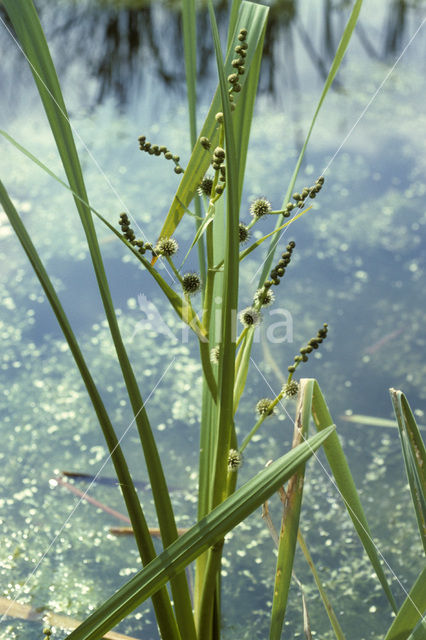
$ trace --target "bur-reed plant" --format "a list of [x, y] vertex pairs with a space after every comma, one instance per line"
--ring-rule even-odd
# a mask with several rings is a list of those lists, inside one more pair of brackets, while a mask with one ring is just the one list
[[[170, 160], [181, 180], [157, 239], [150, 244], [137, 237], [125, 212], [113, 223], [90, 206], [81, 168], [59, 82], [36, 11], [31, 0], [4, 0], [4, 5], [32, 71], [67, 177], [67, 183], [53, 174], [39, 159], [3, 131], [2, 135], [71, 192], [83, 226], [106, 317], [139, 434], [161, 532], [163, 552], [156, 555], [143, 510], [111, 420], [51, 280], [22, 221], [1, 182], [0, 200], [54, 311], [82, 377], [105, 438], [129, 514], [143, 569], [67, 637], [71, 640], [97, 640], [145, 600], [152, 598], [160, 635], [165, 640], [217, 640], [221, 635], [220, 600], [220, 570], [224, 536], [279, 489], [284, 501], [284, 516], [278, 542], [278, 554], [269, 639], [281, 638], [297, 540], [308, 561], [336, 637], [345, 638], [299, 529], [306, 461], [321, 447], [360, 539], [393, 610], [398, 611], [372, 539], [353, 479], [320, 387], [315, 380], [294, 380], [296, 371], [327, 336], [327, 323], [302, 347], [288, 368], [278, 397], [258, 399], [255, 425], [238, 425], [245, 438], [238, 442], [235, 415], [244, 393], [254, 335], [264, 308], [280, 296], [280, 281], [286, 274], [296, 245], [288, 241], [278, 260], [275, 254], [283, 230], [307, 210], [309, 201], [322, 189], [323, 178], [293, 194], [298, 173], [317, 115], [338, 69], [356, 23], [362, 0], [355, 1], [280, 210], [274, 211], [265, 196], [252, 203], [250, 224], [239, 219], [251, 122], [258, 81], [268, 8], [254, 3], [234, 1], [231, 8], [226, 55], [223, 59], [213, 7], [209, 6], [219, 85], [200, 131], [196, 122], [196, 58], [195, 5], [193, 0], [183, 0], [183, 28], [192, 154], [185, 164], [172, 150], [139, 136], [140, 151]], [[92, 215], [103, 222], [133, 256], [150, 273], [180, 319], [188, 325], [198, 343], [203, 374], [200, 432], [198, 519], [194, 526], [179, 538], [164, 471], [142, 395], [118, 325]], [[239, 465], [253, 436], [283, 400], [298, 394], [293, 447], [236, 490]], [[424, 571], [388, 632], [386, 640], [407, 637], [404, 632], [415, 627], [424, 608]], [[240, 264], [255, 250], [263, 269], [251, 306], [239, 311], [238, 298]], [[196, 227], [191, 248], [198, 251], [199, 272], [184, 272], [177, 262], [179, 223], [185, 215], [193, 215]], [[403, 436], [404, 453], [412, 484], [419, 526], [424, 526], [424, 488], [421, 477], [425, 467], [413, 459], [411, 438]], [[249, 244], [251, 231], [263, 218], [277, 216], [276, 230]], [[166, 260], [176, 277], [177, 287], [170, 286], [158, 269], [158, 260]], [[185, 568], [195, 560], [194, 593], [190, 593]], [[400, 395], [397, 406], [415, 433]], [[193, 296], [200, 294], [202, 313], [197, 315]], [[308, 436], [311, 417], [319, 433]], [[266, 256], [258, 249], [269, 238]], [[413, 436], [417, 450], [424, 457], [417, 435]], [[306, 621], [305, 634], [311, 633]]]

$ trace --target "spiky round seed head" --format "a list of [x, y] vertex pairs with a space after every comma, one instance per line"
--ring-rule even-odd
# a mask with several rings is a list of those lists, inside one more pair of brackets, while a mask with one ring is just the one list
[[210, 149], [211, 145], [210, 140], [209, 142], [208, 138], [203, 136], [203, 137], [200, 138], [200, 143], [203, 147], [203, 148], [207, 150]]
[[245, 224], [241, 223], [239, 223], [239, 243], [241, 244], [245, 243], [248, 239], [250, 234], [249, 230]]
[[217, 345], [210, 350], [210, 359], [211, 363], [216, 364], [219, 362], [220, 354], [220, 345]]
[[228, 453], [228, 471], [233, 472], [237, 471], [240, 466], [242, 465], [242, 461], [243, 461], [242, 455], [238, 450], [234, 449], [230, 449]]
[[198, 188], [198, 192], [200, 196], [204, 195], [210, 197], [212, 189], [213, 184], [213, 180], [211, 177], [207, 176], [205, 177], [204, 177]]
[[184, 293], [189, 295], [197, 293], [201, 287], [201, 279], [197, 273], [188, 273], [183, 276], [182, 281], [182, 285]]
[[164, 237], [159, 239], [155, 247], [155, 250], [157, 254], [167, 257], [171, 257], [176, 253], [178, 249], [178, 245], [177, 241], [173, 238]]
[[241, 311], [239, 315], [240, 322], [246, 327], [257, 326], [261, 321], [261, 316], [259, 312], [255, 308], [251, 307], [247, 307], [247, 308]]
[[275, 295], [273, 291], [269, 288], [264, 288], [264, 287], [257, 290], [254, 297], [254, 304], [259, 304], [262, 306], [267, 306], [273, 303], [275, 299]]
[[268, 416], [273, 414], [275, 409], [271, 407], [272, 400], [268, 398], [262, 398], [262, 399], [258, 401], [256, 405], [256, 409], [257, 413], [261, 416]]
[[282, 389], [282, 393], [287, 397], [292, 397], [296, 396], [298, 392], [299, 386], [298, 382], [294, 380], [291, 380], [290, 382], [284, 385]]
[[257, 219], [267, 214], [271, 211], [271, 203], [265, 198], [261, 197], [256, 199], [250, 206], [250, 212], [253, 217]]

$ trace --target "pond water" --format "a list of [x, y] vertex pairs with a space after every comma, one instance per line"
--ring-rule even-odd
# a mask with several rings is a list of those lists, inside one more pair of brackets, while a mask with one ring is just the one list
[[[294, 259], [278, 292], [276, 306], [291, 313], [293, 337], [277, 346], [268, 344], [267, 333], [276, 319], [266, 313], [238, 421], [241, 435], [253, 421], [253, 399], [276, 394], [292, 358], [325, 321], [330, 325], [328, 340], [300, 372], [318, 379], [336, 423], [375, 538], [399, 603], [417, 574], [422, 552], [403, 468], [397, 430], [347, 421], [353, 413], [392, 419], [389, 386], [404, 390], [420, 424], [426, 424], [425, 255], [426, 227], [425, 196], [425, 55], [424, 2], [366, 0], [335, 86], [324, 103], [296, 184], [299, 191], [324, 172], [326, 183], [312, 211], [295, 223], [282, 241], [296, 240]], [[2, 212], [0, 220], [1, 311], [0, 404], [2, 447], [0, 451], [0, 596], [81, 619], [141, 567], [132, 538], [111, 535], [109, 528], [123, 523], [52, 481], [62, 469], [112, 475], [102, 437], [74, 363], [38, 283]], [[119, 211], [128, 209], [146, 237], [155, 240], [179, 180], [166, 163], [138, 151], [137, 137], [141, 134], [189, 158], [180, 17], [175, 4], [124, 2], [37, 2], [72, 118], [92, 205], [116, 225]], [[182, 328], [148, 277], [107, 230], [97, 225], [115, 304], [165, 464], [179, 526], [189, 526], [195, 520], [200, 389], [196, 344], [182, 339]], [[279, 209], [347, 16], [350, 2], [285, 1], [272, 5], [244, 189], [242, 218], [247, 220], [252, 196], [265, 195]], [[120, 436], [132, 419], [79, 224], [68, 193], [6, 142], [1, 141], [0, 176], [9, 191], [58, 290]], [[382, 638], [392, 615], [357, 540], [339, 495], [319, 462], [310, 461], [301, 526], [348, 639]], [[274, 544], [258, 512], [235, 530], [225, 546], [223, 573], [223, 639], [267, 638], [275, 558]], [[1, 27], [1, 125], [58, 174], [63, 175], [29, 70], [3, 21]], [[293, 423], [283, 412], [268, 420], [247, 453], [240, 477], [242, 482], [291, 445]], [[199, 125], [207, 111], [216, 81], [206, 10], [198, 14], [199, 52], [203, 62], [199, 77]], [[313, 636], [326, 640], [333, 635], [303, 556], [297, 554], [295, 570], [305, 589]], [[151, 607], [147, 603], [118, 627], [121, 632], [145, 640], [158, 638]], [[41, 638], [41, 623], [6, 617], [0, 621], [1, 640]], [[304, 638], [300, 594], [295, 586], [290, 598], [284, 638]], [[256, 288], [259, 261], [253, 258], [242, 269], [240, 304], [247, 307]], [[136, 431], [132, 427], [122, 443], [136, 479], [145, 479]], [[123, 513], [124, 507], [118, 488], [94, 484], [89, 495]], [[183, 252], [189, 245], [194, 224], [186, 220], [177, 234]], [[140, 491], [149, 524], [156, 525], [149, 491]], [[152, 304], [163, 320], [161, 332], [145, 311]], [[217, 8], [220, 25], [225, 28], [228, 8], [223, 2]], [[269, 505], [275, 522], [280, 522], [278, 498]], [[265, 220], [261, 231], [272, 230], [272, 222]], [[67, 635], [57, 628], [55, 640]]]

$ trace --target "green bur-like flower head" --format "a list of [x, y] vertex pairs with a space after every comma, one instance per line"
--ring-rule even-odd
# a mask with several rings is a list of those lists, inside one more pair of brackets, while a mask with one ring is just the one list
[[167, 257], [171, 257], [177, 252], [178, 248], [178, 242], [173, 238], [169, 238], [165, 237], [159, 239], [155, 248], [156, 254], [161, 255]]
[[201, 279], [197, 273], [188, 273], [183, 276], [182, 281], [182, 285], [184, 293], [189, 295], [197, 293], [201, 287]]

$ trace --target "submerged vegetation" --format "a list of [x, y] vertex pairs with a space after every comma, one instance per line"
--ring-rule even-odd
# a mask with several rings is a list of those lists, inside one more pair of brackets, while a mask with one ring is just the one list
[[[224, 551], [234, 529], [261, 506], [264, 520], [278, 548], [274, 584], [259, 606], [270, 617], [269, 639], [282, 637], [292, 579], [301, 593], [301, 628], [307, 639], [313, 635], [307, 589], [295, 574], [294, 560], [297, 543], [312, 571], [317, 592], [313, 597], [321, 599], [334, 637], [344, 638], [345, 614], [337, 614], [302, 532], [304, 483], [309, 483], [312, 469], [304, 464], [322, 450], [328, 462], [328, 479], [337, 487], [353, 525], [348, 540], [356, 532], [368, 558], [367, 571], [376, 575], [376, 583], [388, 602], [380, 618], [385, 639], [420, 638], [425, 629], [421, 619], [426, 606], [426, 570], [421, 570], [416, 583], [408, 587], [404, 604], [397, 603], [366, 518], [342, 445], [318, 382], [313, 379], [295, 379], [314, 352], [321, 348], [335, 319], [316, 317], [317, 333], [303, 344], [285, 371], [280, 371], [280, 392], [272, 397], [255, 397], [245, 389], [249, 368], [258, 366], [252, 355], [255, 337], [267, 309], [280, 304], [297, 248], [295, 241], [281, 238], [315, 203], [325, 181], [322, 175], [310, 186], [300, 185], [299, 170], [318, 114], [339, 67], [358, 18], [362, 1], [354, 2], [307, 135], [279, 209], [274, 210], [266, 194], [255, 198], [247, 212], [241, 203], [253, 109], [257, 89], [268, 10], [264, 5], [234, 1], [231, 9], [226, 57], [224, 61], [213, 6], [208, 3], [220, 85], [200, 131], [196, 122], [196, 74], [195, 5], [188, 0], [183, 2], [183, 26], [192, 154], [186, 163], [166, 146], [139, 137], [140, 150], [152, 156], [165, 156], [180, 181], [165, 218], [158, 226], [156, 238], [138, 237], [138, 220], [124, 211], [113, 224], [90, 204], [63, 96], [33, 2], [5, 0], [4, 6], [29, 61], [66, 174], [66, 183], [4, 131], [1, 135], [71, 192], [84, 230], [105, 317], [103, 330], [110, 333], [113, 347], [107, 357], [100, 355], [96, 373], [77, 339], [62, 303], [20, 214], [1, 182], [0, 201], [56, 316], [96, 414], [125, 503], [142, 568], [102, 604], [96, 597], [89, 617], [67, 636], [71, 640], [97, 640], [144, 603], [151, 598], [159, 631], [164, 640], [215, 640], [221, 637], [221, 580], [232, 562]], [[166, 337], [163, 363], [156, 350], [157, 333], [140, 354], [130, 349], [113, 303], [94, 220], [106, 227], [121, 250], [148, 273], [200, 351], [198, 369], [203, 383], [194, 390], [185, 380], [188, 358], [183, 344], [173, 352]], [[181, 406], [171, 408], [186, 421], [185, 402], [195, 404], [193, 429], [182, 434], [192, 449], [187, 455], [200, 455], [191, 493], [198, 512], [179, 527], [185, 505], [172, 499], [174, 486], [185, 482], [180, 465], [158, 450], [158, 432], [163, 419], [171, 429], [174, 416], [160, 417], [170, 409], [167, 393], [155, 389], [175, 361], [180, 361]], [[425, 543], [425, 452], [419, 431], [402, 392], [392, 391], [406, 468], [423, 547]], [[129, 401], [138, 435], [126, 455], [116, 428], [117, 421], [104, 398], [97, 374], [106, 388], [118, 379], [122, 376], [117, 388]], [[293, 441], [287, 450], [256, 449], [258, 436], [279, 413], [286, 415], [296, 398]], [[247, 308], [239, 303], [239, 280], [248, 256], [257, 257], [257, 281]], [[135, 467], [142, 470], [153, 496], [154, 508], [142, 504], [133, 476]], [[153, 398], [139, 385], [133, 360], [142, 359], [146, 369], [153, 369]], [[278, 490], [283, 507], [281, 526], [277, 533], [267, 502]], [[189, 250], [183, 252], [179, 224], [188, 217], [196, 226]], [[244, 587], [235, 586], [235, 607], [244, 611]], [[265, 234], [262, 224], [268, 219], [276, 219], [275, 230]], [[38, 636], [56, 638], [48, 625]], [[237, 488], [238, 475], [247, 469], [246, 481]], [[198, 268], [184, 266], [198, 253]], [[98, 559], [108, 574], [108, 554]], [[155, 547], [152, 536], [160, 534], [161, 548]], [[256, 593], [256, 579], [247, 568], [253, 589]], [[111, 379], [103, 368], [117, 367]], [[156, 516], [159, 532], [148, 526]], [[308, 433], [312, 422], [317, 430], [314, 436]], [[91, 482], [100, 477], [105, 461]], [[244, 637], [252, 637], [242, 624]]]

